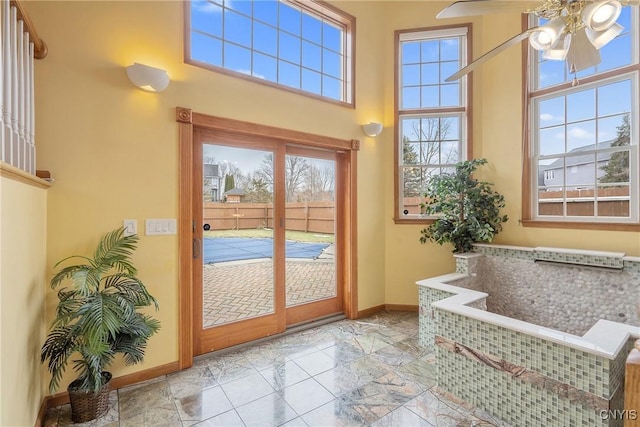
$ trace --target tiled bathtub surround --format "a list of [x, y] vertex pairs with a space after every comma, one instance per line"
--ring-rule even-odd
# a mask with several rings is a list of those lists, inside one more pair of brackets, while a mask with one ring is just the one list
[[[622, 420], [604, 419], [600, 411], [608, 409], [622, 409], [622, 395], [624, 364], [631, 337], [640, 337], [640, 328], [604, 320], [598, 321], [581, 337], [482, 310], [473, 307], [486, 299], [490, 309], [495, 292], [500, 292], [499, 274], [490, 275], [490, 268], [504, 261], [505, 270], [534, 264], [534, 249], [484, 246], [479, 249], [483, 254], [464, 254], [458, 257], [457, 273], [418, 282], [420, 294], [420, 343], [433, 343], [437, 338], [437, 379], [440, 387], [514, 425], [521, 426], [622, 426]], [[625, 271], [612, 274], [626, 274], [638, 280], [637, 259], [623, 258]], [[583, 279], [574, 271], [567, 283], [555, 281], [553, 289], [561, 290]], [[510, 295], [520, 292], [536, 279], [523, 274], [521, 284], [508, 290]], [[482, 278], [495, 281], [494, 295], [479, 284]], [[602, 270], [584, 267], [589, 273], [594, 273], [602, 281]], [[431, 307], [423, 307], [423, 303], [437, 298], [445, 295], [443, 300], [431, 303]], [[564, 299], [570, 299], [581, 292], [565, 292]], [[596, 302], [583, 308], [588, 312], [599, 306]], [[565, 270], [576, 270], [566, 266], [543, 266]], [[634, 297], [626, 297], [638, 303], [637, 291]], [[525, 312], [528, 306], [524, 304], [519, 307]], [[473, 291], [472, 286], [486, 291]], [[518, 276], [518, 271], [509, 274]]]
[[640, 322], [638, 315], [638, 305], [640, 301], [640, 262], [638, 258], [626, 257], [621, 253], [586, 251], [574, 251], [556, 248], [530, 248], [494, 245], [476, 245], [477, 254], [463, 254], [456, 257], [457, 271], [471, 274], [470, 278], [455, 285], [488, 293], [487, 308], [491, 312], [581, 336], [600, 319], [638, 326]]

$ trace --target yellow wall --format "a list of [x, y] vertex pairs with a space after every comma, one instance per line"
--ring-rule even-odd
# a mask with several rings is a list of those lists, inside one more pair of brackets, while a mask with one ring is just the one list
[[[360, 310], [383, 304], [417, 304], [416, 280], [453, 270], [450, 247], [418, 243], [420, 226], [393, 224], [394, 31], [450, 23], [434, 20], [435, 13], [451, 2], [426, 2], [334, 1], [337, 6], [357, 17], [356, 109], [346, 108], [183, 64], [182, 2], [31, 2], [25, 4], [49, 48], [49, 57], [36, 63], [38, 167], [51, 170], [57, 180], [48, 197], [47, 274], [51, 275], [53, 264], [66, 255], [90, 252], [101, 234], [122, 224], [124, 218], [137, 218], [140, 230], [146, 218], [177, 218], [178, 164], [175, 106], [184, 106], [198, 112], [346, 139], [362, 139], [362, 148], [358, 155], [358, 298]], [[539, 245], [614, 250], [640, 255], [639, 233], [528, 229], [520, 227], [521, 133], [521, 86], [520, 49], [516, 46], [474, 74], [474, 152], [489, 159], [490, 165], [483, 173], [506, 196], [511, 220], [496, 242], [520, 245]], [[160, 302], [161, 333], [151, 340], [144, 365], [112, 369], [117, 376], [177, 360], [178, 270], [177, 236], [142, 236], [136, 258], [142, 279]], [[519, 15], [473, 18], [474, 53], [478, 56], [519, 31]], [[127, 79], [124, 67], [135, 61], [167, 69], [173, 82], [165, 92], [153, 95], [134, 88]], [[385, 123], [383, 134], [374, 139], [363, 136], [359, 125], [373, 120]], [[48, 319], [56, 300], [48, 293]]]
[[44, 310], [44, 299], [46, 284], [45, 269], [47, 194], [45, 190], [21, 183], [2, 177], [0, 183], [0, 347], [0, 426], [18, 426], [33, 425], [43, 396], [43, 377], [39, 357], [39, 351], [45, 335]]
[[[102, 233], [121, 225], [124, 218], [136, 218], [141, 230], [145, 218], [176, 218], [178, 163], [175, 106], [183, 106], [205, 114], [232, 118], [345, 139], [362, 139], [362, 148], [358, 155], [358, 245], [359, 309], [384, 304], [385, 193], [381, 191], [389, 177], [383, 166], [382, 142], [364, 136], [359, 124], [384, 119], [383, 77], [385, 58], [380, 55], [379, 47], [386, 35], [379, 30], [384, 15], [376, 12], [382, 4], [358, 2], [340, 4], [342, 9], [358, 17], [357, 32], [356, 96], [358, 105], [355, 109], [320, 101], [183, 64], [182, 2], [27, 2], [28, 11], [49, 48], [49, 56], [36, 64], [39, 168], [51, 170], [57, 181], [49, 193], [49, 228], [47, 252], [47, 271], [51, 275], [53, 263], [68, 255], [90, 251]], [[131, 367], [117, 366], [111, 370], [118, 376], [177, 360], [178, 292], [178, 257], [176, 236], [141, 236], [136, 261], [142, 279], [160, 303], [161, 332], [150, 341], [144, 365]], [[172, 81], [168, 89], [158, 94], [143, 92], [130, 84], [124, 69], [135, 61], [167, 69]], [[48, 319], [56, 299], [49, 292]], [[69, 372], [62, 387], [74, 377]]]

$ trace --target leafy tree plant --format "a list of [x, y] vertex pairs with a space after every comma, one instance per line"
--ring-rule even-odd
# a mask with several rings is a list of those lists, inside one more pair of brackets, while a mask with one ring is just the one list
[[148, 339], [159, 330], [160, 322], [148, 315], [138, 312], [139, 308], [154, 305], [158, 310], [158, 303], [149, 293], [143, 283], [136, 277], [137, 271], [130, 258], [137, 245], [138, 235], [124, 236], [124, 228], [119, 228], [103, 236], [92, 258], [77, 255], [66, 258], [56, 264], [55, 268], [71, 259], [80, 259], [82, 263], [65, 267], [56, 273], [50, 283], [52, 290], [67, 282], [70, 287], [61, 287], [58, 291], [59, 301], [51, 330], [44, 343], [41, 352], [41, 362], [48, 361], [48, 369], [52, 376], [49, 386], [52, 393], [57, 389], [71, 356], [78, 356], [73, 362], [74, 369], [80, 376], [70, 385], [70, 389], [97, 392], [112, 376], [105, 374], [105, 370], [114, 360], [117, 354], [123, 354], [126, 364], [135, 364], [143, 360]]
[[489, 242], [496, 234], [502, 230], [502, 224], [508, 220], [507, 215], [501, 216], [499, 210], [505, 206], [504, 197], [492, 189], [492, 184], [474, 179], [472, 175], [477, 167], [487, 163], [486, 159], [475, 159], [455, 164], [455, 173], [438, 175], [431, 177], [424, 195], [426, 201], [420, 205], [426, 215], [436, 217], [435, 221], [421, 232], [420, 242], [424, 244], [431, 240], [439, 244], [450, 243], [454, 246], [453, 253], [470, 252], [474, 242]]

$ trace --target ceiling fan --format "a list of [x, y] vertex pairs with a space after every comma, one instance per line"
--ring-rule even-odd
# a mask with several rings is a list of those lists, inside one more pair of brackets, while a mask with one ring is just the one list
[[530, 46], [542, 52], [542, 58], [552, 60], [566, 60], [570, 73], [574, 74], [579, 71], [595, 66], [601, 62], [599, 50], [623, 31], [623, 27], [616, 22], [624, 6], [640, 5], [640, 0], [547, 0], [539, 1], [487, 0], [464, 0], [455, 2], [441, 11], [437, 16], [438, 19], [482, 15], [497, 13], [519, 12], [532, 14], [547, 21], [544, 25], [532, 27], [504, 42], [446, 79], [447, 82], [457, 80], [475, 69], [492, 57], [528, 38]]

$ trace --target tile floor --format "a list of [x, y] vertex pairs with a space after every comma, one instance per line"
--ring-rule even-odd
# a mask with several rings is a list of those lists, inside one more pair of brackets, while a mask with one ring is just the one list
[[[435, 378], [435, 357], [417, 345], [418, 313], [390, 312], [352, 321], [342, 320], [210, 357], [199, 359], [190, 369], [111, 392], [111, 408], [104, 417], [82, 425], [95, 427], [110, 426], [337, 426], [415, 426], [434, 427], [467, 426], [503, 426], [507, 425], [437, 389]], [[69, 405], [49, 409], [45, 423], [47, 427], [71, 425]]]

